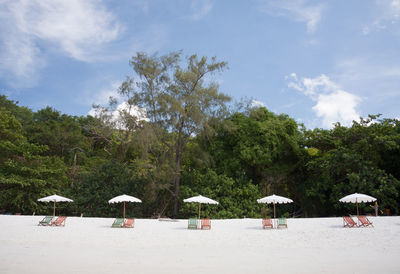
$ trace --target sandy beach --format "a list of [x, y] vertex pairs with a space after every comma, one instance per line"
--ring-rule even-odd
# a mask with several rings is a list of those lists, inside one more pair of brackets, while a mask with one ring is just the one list
[[43, 216], [12, 216], [0, 215], [0, 273], [168, 273], [400, 273], [400, 217], [369, 217], [375, 228], [342, 228], [342, 218], [288, 219], [288, 229], [263, 230], [259, 219], [212, 220], [212, 229], [208, 231], [194, 230], [187, 230], [187, 220], [180, 220], [176, 222], [163, 222], [153, 219], [137, 219], [133, 229], [110, 228], [113, 218], [90, 218], [68, 217], [65, 227], [48, 227], [36, 226]]

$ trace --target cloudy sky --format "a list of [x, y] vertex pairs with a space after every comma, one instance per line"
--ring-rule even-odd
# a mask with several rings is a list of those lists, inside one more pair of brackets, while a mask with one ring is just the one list
[[113, 94], [127, 75], [133, 76], [128, 60], [138, 51], [163, 54], [182, 49], [185, 55], [196, 54], [208, 56], [216, 56], [219, 60], [228, 62], [229, 69], [217, 75], [215, 80], [220, 84], [220, 90], [238, 100], [245, 97], [254, 99], [255, 104], [262, 104], [275, 113], [286, 113], [310, 128], [318, 127], [329, 128], [337, 121], [347, 125], [361, 116], [380, 113], [387, 118], [400, 118], [400, 0], [369, 1], [365, 0], [330, 0], [326, 1], [284, 0], [277, 1], [263, 0], [236, 1], [225, 0], [0, 0], [0, 93], [34, 110], [49, 106], [71, 115], [88, 115], [93, 103], [106, 104], [108, 97]]

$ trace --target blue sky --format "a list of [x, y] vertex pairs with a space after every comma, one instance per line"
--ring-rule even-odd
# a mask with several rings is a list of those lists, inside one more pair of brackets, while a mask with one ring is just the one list
[[375, 1], [355, 0], [308, 1], [304, 0], [280, 1], [258, 0], [249, 1], [199, 0], [118, 0], [59, 0], [0, 0], [0, 93], [34, 110], [49, 106], [71, 115], [88, 115], [93, 103], [106, 104], [109, 96], [115, 94], [119, 84], [129, 75], [134, 76], [128, 64], [130, 58], [138, 51], [163, 54], [182, 49], [185, 55], [197, 54], [208, 56], [216, 56], [219, 60], [228, 62], [229, 69], [213, 77], [220, 85], [220, 90], [236, 100], [245, 97], [254, 99], [254, 103], [264, 105], [273, 112], [287, 114], [310, 128], [320, 127], [329, 129], [336, 120], [346, 125], [361, 116], [380, 113], [386, 118], [400, 118], [400, 0]]

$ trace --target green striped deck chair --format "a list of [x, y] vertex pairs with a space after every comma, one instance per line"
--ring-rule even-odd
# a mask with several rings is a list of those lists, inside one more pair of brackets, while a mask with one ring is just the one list
[[277, 228], [287, 228], [287, 220], [284, 218], [280, 218], [279, 217], [278, 222]]
[[53, 218], [53, 216], [47, 216], [45, 217], [44, 218], [44, 219], [40, 221], [38, 225], [41, 226], [39, 225], [44, 226], [50, 226]]
[[122, 227], [124, 222], [124, 219], [122, 218], [116, 218], [113, 224], [112, 225], [113, 229], [114, 228]]
[[188, 229], [197, 229], [197, 224], [198, 226], [197, 219], [195, 218], [190, 218], [188, 221]]

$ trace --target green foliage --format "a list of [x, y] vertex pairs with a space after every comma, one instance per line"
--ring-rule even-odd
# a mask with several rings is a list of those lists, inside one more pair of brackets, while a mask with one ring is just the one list
[[[262, 196], [257, 187], [244, 177], [234, 180], [224, 175], [219, 175], [214, 171], [207, 168], [204, 172], [194, 171], [184, 174], [182, 178], [181, 195], [187, 197], [202, 195], [217, 200], [220, 205], [202, 205], [202, 216], [216, 218], [255, 218], [260, 217], [260, 205], [255, 201]], [[182, 203], [181, 216], [186, 217], [195, 216], [197, 213], [198, 204], [188, 203]]]
[[49, 149], [45, 146], [30, 144], [22, 134], [21, 124], [9, 112], [2, 109], [0, 112], [0, 145], [1, 149], [0, 156], [0, 207], [4, 210], [11, 212], [24, 212], [24, 213], [37, 211], [42, 212], [43, 207], [38, 204], [36, 200], [41, 197], [55, 193], [61, 190], [66, 181], [65, 171], [66, 167], [63, 161], [59, 158], [55, 156], [42, 156]]
[[30, 142], [38, 144], [45, 145], [49, 147], [48, 153], [51, 155], [57, 155], [71, 161], [76, 150], [87, 151], [87, 143], [83, 137], [81, 124], [80, 125], [77, 117], [72, 117], [64, 114], [62, 115], [57, 111], [49, 107], [47, 107], [33, 114], [33, 117], [35, 122], [27, 128], [27, 137]]
[[301, 150], [299, 144], [301, 137], [294, 120], [285, 115], [275, 115], [263, 107], [250, 109], [249, 114], [241, 113], [235, 113], [218, 126], [214, 137], [206, 145], [215, 162], [215, 167], [218, 173], [222, 173], [234, 178], [239, 178], [245, 176], [262, 189], [264, 194], [282, 193], [287, 191], [287, 186], [292, 180], [291, 176], [295, 173], [300, 158]]
[[[397, 123], [393, 120], [375, 121], [376, 116], [370, 116], [369, 120], [362, 119], [360, 123], [354, 123], [352, 127], [347, 128], [337, 125], [331, 131], [323, 130], [306, 131], [307, 146], [318, 149], [321, 153], [317, 155], [307, 155], [304, 160], [306, 169], [304, 186], [302, 190], [303, 204], [308, 212], [312, 215], [323, 216], [330, 216], [347, 212], [355, 206], [338, 203], [340, 197], [356, 192], [369, 194], [377, 198], [382, 208], [389, 208], [393, 212], [397, 213], [399, 207], [398, 200], [400, 188], [400, 180], [393, 175], [399, 174], [391, 167], [399, 165], [397, 160], [393, 163], [389, 163], [387, 158], [394, 159], [395, 154], [399, 155], [400, 136]], [[364, 205], [360, 205], [362, 209], [367, 209]]]
[[[134, 174], [133, 170], [129, 166], [113, 161], [109, 161], [81, 175], [73, 189], [70, 190], [71, 197], [75, 197], [73, 205], [71, 207], [72, 212], [78, 215], [82, 213], [85, 216], [97, 216], [118, 217], [122, 216], [122, 204], [109, 204], [108, 201], [113, 197], [125, 194], [141, 198], [143, 194], [143, 186]], [[134, 203], [127, 203], [126, 208], [127, 216], [142, 216], [141, 205]]]

